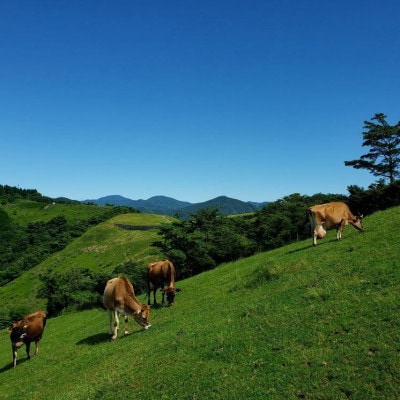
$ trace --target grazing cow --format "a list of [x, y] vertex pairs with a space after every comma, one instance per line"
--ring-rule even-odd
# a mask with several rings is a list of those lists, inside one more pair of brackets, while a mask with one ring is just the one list
[[[149, 321], [150, 307], [147, 305], [142, 305], [135, 296], [133, 287], [130, 281], [124, 277], [117, 277], [112, 279], [108, 280], [104, 291], [103, 300], [104, 305], [108, 311], [109, 315], [109, 333], [112, 337], [110, 339], [114, 340], [117, 338], [119, 326], [119, 312], [125, 316], [125, 324], [124, 335], [128, 335], [128, 316], [131, 315], [139, 325], [146, 329], [152, 326]], [[114, 328], [112, 331], [112, 314], [114, 314]]]
[[[154, 301], [154, 304], [157, 304], [156, 299], [156, 290], [160, 288], [162, 295], [162, 304], [164, 304], [164, 297], [166, 293], [169, 307], [174, 303], [175, 293], [180, 291], [181, 289], [175, 288], [175, 269], [173, 264], [168, 260], [164, 260], [162, 261], [154, 262], [149, 264], [148, 267], [147, 293], [148, 297], [148, 305], [150, 305], [150, 294], [152, 290], [154, 293], [153, 297]], [[168, 288], [164, 288], [167, 284]]]
[[342, 202], [332, 202], [313, 206], [308, 209], [311, 226], [311, 231], [313, 239], [313, 245], [317, 246], [317, 238], [322, 238], [326, 235], [326, 231], [333, 229], [336, 229], [337, 233], [337, 240], [342, 240], [342, 231], [346, 225], [350, 224], [358, 230], [363, 232], [362, 219], [362, 215], [354, 216], [347, 205]]
[[35, 341], [35, 356], [38, 354], [39, 342], [41, 340], [46, 323], [46, 313], [40, 310], [22, 318], [21, 320], [14, 322], [9, 330], [12, 347], [13, 359], [13, 367], [16, 368], [17, 355], [17, 351], [24, 343], [26, 346], [27, 359], [30, 360], [30, 346], [31, 342]]

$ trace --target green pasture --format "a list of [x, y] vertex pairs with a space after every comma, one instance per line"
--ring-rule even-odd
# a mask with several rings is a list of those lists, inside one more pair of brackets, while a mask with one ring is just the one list
[[111, 273], [116, 266], [124, 262], [133, 261], [146, 268], [148, 262], [158, 260], [161, 256], [159, 249], [151, 246], [152, 242], [160, 239], [157, 228], [146, 230], [136, 230], [122, 229], [120, 225], [137, 227], [144, 226], [148, 227], [152, 226], [157, 227], [164, 223], [169, 223], [174, 218], [160, 215], [133, 213], [118, 215], [92, 228], [61, 251], [52, 255], [36, 267], [31, 269], [10, 283], [0, 288], [0, 312], [11, 303], [14, 308], [17, 304], [21, 309], [45, 307], [44, 300], [36, 297], [40, 282], [39, 275], [50, 269], [57, 271], [65, 271], [72, 268], [86, 268], [98, 272]]
[[[25, 348], [19, 349], [17, 369], [11, 369], [12, 354], [7, 330], [0, 331], [0, 399], [129, 399], [294, 399], [398, 399], [400, 391], [400, 238], [399, 219], [400, 207], [367, 216], [364, 221], [365, 232], [360, 234], [349, 226], [345, 229], [342, 242], [336, 242], [335, 232], [329, 232], [316, 248], [311, 247], [311, 239], [237, 261], [178, 283], [182, 291], [177, 294], [174, 306], [151, 308], [151, 329], [143, 330], [134, 322], [130, 322], [130, 334], [113, 342], [107, 338], [108, 320], [105, 311], [97, 309], [64, 315], [48, 320], [39, 355], [26, 362]], [[105, 230], [104, 241], [96, 243], [90, 232], [70, 252], [93, 246], [118, 246], [118, 240], [111, 241]], [[103, 264], [120, 262], [121, 258], [112, 261], [104, 255], [91, 255]], [[126, 256], [133, 258], [136, 250], [134, 235], [131, 252]], [[70, 262], [66, 258], [60, 262], [60, 267]]]
[[55, 202], [46, 204], [34, 201], [26, 200], [21, 199], [13, 203], [9, 203], [0, 206], [2, 208], [6, 211], [15, 222], [25, 227], [29, 223], [40, 221], [47, 222], [56, 217], [63, 216], [68, 220], [86, 220], [92, 217], [103, 216], [105, 209], [111, 209], [111, 206], [106, 206], [100, 207], [96, 205], [91, 205], [76, 203], [60, 204]]

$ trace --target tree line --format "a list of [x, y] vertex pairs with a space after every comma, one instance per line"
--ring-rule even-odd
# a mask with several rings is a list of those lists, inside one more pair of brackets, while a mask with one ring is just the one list
[[190, 218], [165, 225], [159, 231], [160, 240], [154, 243], [175, 265], [180, 279], [189, 277], [213, 268], [220, 264], [232, 261], [261, 252], [271, 250], [301, 240], [311, 237], [311, 229], [307, 211], [310, 206], [333, 201], [343, 201], [349, 204], [353, 211], [365, 215], [400, 204], [400, 180], [388, 185], [372, 185], [366, 190], [356, 186], [349, 187], [350, 197], [338, 194], [316, 194], [312, 196], [301, 195], [297, 193], [288, 196], [268, 204], [261, 210], [250, 215], [230, 217], [219, 214], [218, 209], [214, 208], [204, 209], [195, 214], [191, 214]]

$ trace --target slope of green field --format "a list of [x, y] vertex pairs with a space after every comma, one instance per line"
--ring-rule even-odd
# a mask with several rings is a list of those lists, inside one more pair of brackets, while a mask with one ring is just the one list
[[161, 256], [159, 250], [150, 244], [156, 240], [160, 239], [157, 228], [146, 230], [130, 230], [121, 228], [120, 225], [139, 227], [144, 226], [158, 226], [164, 223], [169, 223], [173, 218], [160, 215], [134, 213], [132, 214], [122, 214], [108, 220], [90, 229], [86, 233], [59, 252], [52, 255], [36, 267], [28, 271], [10, 283], [0, 288], [0, 311], [11, 304], [19, 304], [23, 309], [45, 307], [43, 299], [37, 299], [36, 295], [40, 281], [38, 276], [51, 268], [56, 271], [67, 270], [74, 267], [79, 268], [87, 268], [94, 271], [109, 273], [119, 264], [129, 261], [133, 261], [146, 267], [148, 262], [158, 260]]
[[13, 203], [9, 203], [0, 206], [5, 211], [9, 214], [13, 221], [25, 227], [29, 223], [38, 221], [47, 222], [56, 217], [63, 216], [68, 220], [86, 220], [92, 217], [102, 216], [107, 209], [111, 209], [113, 207], [106, 206], [100, 207], [96, 205], [91, 205], [75, 203], [64, 204], [52, 203], [46, 204], [34, 201], [26, 200], [19, 200]]
[[[131, 333], [112, 342], [107, 338], [108, 320], [104, 310], [90, 310], [49, 319], [38, 356], [27, 362], [23, 347], [19, 352], [19, 362], [15, 371], [11, 367], [11, 348], [7, 331], [0, 331], [0, 399], [116, 399], [125, 398], [142, 399], [360, 399], [397, 399], [400, 392], [400, 271], [399, 258], [400, 230], [398, 226], [400, 207], [369, 215], [364, 222], [365, 232], [360, 234], [350, 227], [345, 229], [342, 242], [336, 242], [334, 232], [329, 232], [316, 248], [311, 247], [311, 239], [235, 262], [178, 283], [182, 291], [177, 294], [174, 306], [153, 308], [151, 312], [152, 327], [147, 332], [131, 321]], [[95, 242], [87, 241], [84, 245], [88, 247]]]

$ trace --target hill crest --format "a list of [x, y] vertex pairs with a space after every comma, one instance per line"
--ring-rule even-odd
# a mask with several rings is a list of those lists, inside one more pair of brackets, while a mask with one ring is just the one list
[[96, 199], [84, 200], [83, 203], [91, 203], [99, 205], [103, 205], [126, 206], [134, 208], [142, 212], [167, 215], [171, 216], [179, 214], [186, 218], [190, 213], [195, 213], [199, 210], [204, 208], [215, 207], [220, 209], [221, 214], [226, 215], [232, 215], [253, 212], [259, 210], [265, 206], [269, 202], [246, 202], [224, 196], [220, 196], [204, 202], [197, 203], [193, 203], [182, 201], [169, 197], [160, 195], [152, 197], [146, 200], [141, 199], [135, 200], [124, 197], [120, 195], [110, 195]]

